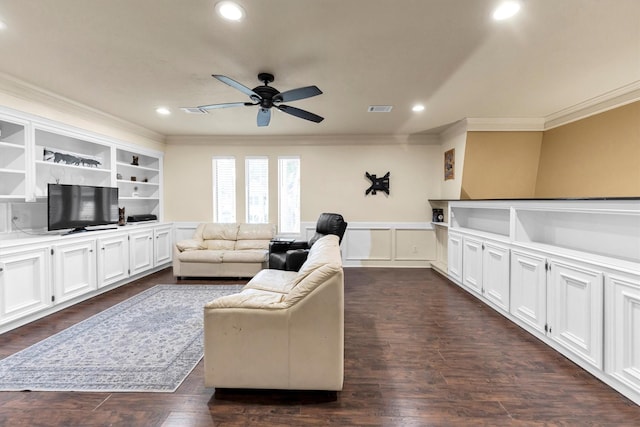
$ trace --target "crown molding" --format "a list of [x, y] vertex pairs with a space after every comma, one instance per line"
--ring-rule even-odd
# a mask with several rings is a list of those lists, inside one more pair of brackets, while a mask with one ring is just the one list
[[424, 134], [402, 135], [380, 135], [344, 134], [342, 135], [284, 135], [254, 136], [212, 135], [171, 135], [166, 137], [165, 141], [166, 145], [204, 145], [249, 146], [254, 145], [283, 146], [324, 145], [322, 146], [340, 145], [439, 145], [439, 135]]
[[544, 117], [545, 123], [545, 130], [547, 130], [579, 120], [619, 107], [635, 102], [640, 100], [640, 80], [580, 103]]
[[543, 131], [545, 122], [543, 118], [466, 118], [467, 131]]
[[165, 136], [142, 126], [133, 123], [64, 97], [26, 82], [4, 73], [0, 73], [0, 91], [6, 94], [25, 101], [38, 103], [60, 112], [70, 114], [87, 120], [98, 121], [102, 123], [128, 132], [157, 143], [164, 143]]

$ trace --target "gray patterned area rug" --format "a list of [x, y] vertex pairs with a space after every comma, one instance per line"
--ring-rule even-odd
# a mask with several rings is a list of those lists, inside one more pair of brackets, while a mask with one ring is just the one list
[[203, 357], [203, 308], [205, 303], [220, 296], [239, 292], [243, 285], [157, 285], [96, 315], [0, 361], [0, 391], [59, 391], [140, 392], [174, 392]]

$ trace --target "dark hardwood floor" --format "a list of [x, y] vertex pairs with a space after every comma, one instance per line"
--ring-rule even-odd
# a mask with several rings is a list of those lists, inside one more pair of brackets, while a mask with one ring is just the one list
[[[345, 270], [345, 384], [341, 393], [216, 390], [203, 386], [203, 362], [199, 364], [175, 393], [0, 392], [0, 426], [226, 426], [359, 425], [384, 426], [569, 425], [640, 426], [640, 408], [439, 275], [427, 269], [393, 269], [351, 268]], [[0, 336], [0, 359], [157, 284], [177, 282], [167, 269]], [[236, 280], [183, 280], [178, 283], [240, 283]]]

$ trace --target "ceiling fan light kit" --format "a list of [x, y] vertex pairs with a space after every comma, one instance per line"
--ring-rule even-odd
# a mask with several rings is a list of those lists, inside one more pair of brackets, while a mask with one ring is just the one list
[[188, 113], [206, 113], [210, 110], [216, 109], [249, 106], [259, 106], [257, 117], [257, 125], [260, 127], [268, 126], [271, 118], [271, 108], [275, 107], [277, 109], [293, 116], [317, 123], [320, 123], [324, 118], [308, 111], [280, 103], [285, 102], [289, 102], [309, 98], [322, 94], [322, 91], [316, 86], [308, 86], [281, 92], [268, 84], [274, 82], [274, 75], [266, 72], [258, 73], [258, 78], [263, 84], [252, 89], [226, 76], [214, 74], [212, 76], [222, 82], [245, 94], [250, 98], [251, 102], [238, 102], [204, 105], [196, 107], [185, 107], [181, 109]]

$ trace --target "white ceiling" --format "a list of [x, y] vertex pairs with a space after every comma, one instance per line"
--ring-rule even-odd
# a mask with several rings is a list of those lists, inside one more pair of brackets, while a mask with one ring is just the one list
[[[640, 81], [640, 0], [522, 0], [522, 12], [510, 21], [497, 22], [490, 19], [495, 0], [239, 0], [248, 14], [242, 23], [223, 22], [214, 12], [215, 0], [3, 0], [0, 4], [0, 18], [8, 27], [0, 32], [0, 72], [165, 135], [405, 135], [426, 133], [464, 118], [541, 118]], [[269, 128], [256, 127], [257, 106], [215, 110], [206, 115], [187, 115], [179, 107], [249, 100], [247, 96], [212, 78], [211, 74], [224, 74], [251, 88], [258, 85], [257, 74], [263, 70], [275, 74], [273, 86], [282, 91], [315, 84], [325, 93], [316, 97], [288, 104], [326, 117], [320, 125], [275, 111]], [[367, 113], [368, 105], [394, 105], [391, 113]], [[154, 110], [161, 105], [172, 109], [171, 116], [158, 116]], [[410, 106], [419, 102], [427, 107], [422, 113], [413, 113]]]

